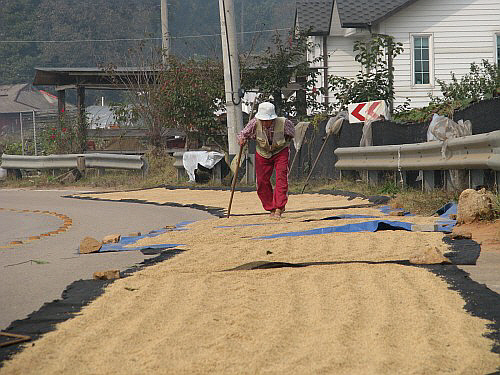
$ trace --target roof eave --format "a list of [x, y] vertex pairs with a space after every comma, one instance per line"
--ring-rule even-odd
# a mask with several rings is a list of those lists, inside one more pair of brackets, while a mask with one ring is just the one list
[[[322, 30], [314, 31], [314, 29], [306, 34], [308, 36], [326, 36], [330, 35], [331, 27], [332, 20], [333, 16], [334, 0], [332, 0], [331, 3], [330, 15], [327, 30]], [[298, 9], [296, 8], [295, 12], [294, 25], [294, 29], [296, 29], [298, 22]], [[300, 25], [299, 28], [300, 30]]]
[[372, 24], [366, 23], [341, 23], [341, 27], [344, 28], [359, 28], [370, 29], [372, 26]]
[[382, 16], [377, 19], [372, 21], [371, 23], [373, 24], [377, 24], [385, 20], [413, 3], [417, 1], [418, 0], [408, 0], [408, 1], [398, 7], [395, 8], [391, 11]]

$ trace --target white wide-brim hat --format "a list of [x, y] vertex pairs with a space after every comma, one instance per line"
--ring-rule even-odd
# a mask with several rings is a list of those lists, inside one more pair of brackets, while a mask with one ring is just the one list
[[272, 120], [276, 118], [277, 118], [276, 112], [275, 111], [275, 107], [272, 103], [268, 102], [264, 102], [259, 105], [257, 114], [255, 116], [257, 119], [262, 120]]

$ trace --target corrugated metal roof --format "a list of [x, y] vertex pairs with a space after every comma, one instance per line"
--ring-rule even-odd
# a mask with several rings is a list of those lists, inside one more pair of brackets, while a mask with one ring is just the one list
[[[336, 0], [341, 24], [343, 28], [356, 27], [365, 28], [382, 21], [417, 0]], [[331, 20], [334, 1], [300, 0], [296, 0], [296, 25], [302, 30], [306, 30], [311, 29], [310, 35], [328, 35], [330, 31]]]
[[0, 113], [10, 113], [29, 112], [38, 110], [57, 109], [57, 99], [55, 100], [48, 94], [33, 89], [30, 84], [16, 84], [12, 85], [0, 85]]
[[310, 30], [309, 35], [328, 35], [330, 31], [331, 20], [333, 8], [333, 0], [320, 1], [312, 0], [300, 0], [296, 2], [296, 25], [302, 30]]
[[337, 5], [342, 27], [366, 27], [377, 23], [388, 17], [417, 0], [337, 0]]
[[[35, 70], [35, 77], [32, 85], [43, 85], [68, 86], [65, 88], [74, 88], [78, 86], [93, 89], [130, 89], [124, 82], [139, 84], [135, 81], [140, 78], [149, 77], [150, 81], [154, 79], [155, 68], [146, 67], [119, 67], [110, 72], [100, 68], [91, 68], [87, 67], [73, 68], [49, 68], [37, 67]], [[116, 78], [117, 76], [122, 77], [117, 81]]]

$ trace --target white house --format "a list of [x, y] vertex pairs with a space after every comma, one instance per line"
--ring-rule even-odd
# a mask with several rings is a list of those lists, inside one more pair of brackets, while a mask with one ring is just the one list
[[[429, 102], [428, 94], [439, 96], [440, 90], [437, 80], [450, 81], [452, 71], [459, 78], [470, 71], [470, 63], [480, 64], [483, 59], [496, 64], [500, 61], [500, 0], [327, 0], [323, 1], [305, 0], [296, 0], [296, 26], [302, 30], [311, 28], [310, 39], [316, 46], [309, 59], [324, 55], [324, 62], [320, 64], [325, 73], [322, 77], [320, 84], [324, 85], [324, 77], [330, 75], [353, 77], [359, 72], [360, 66], [354, 59], [353, 45], [355, 41], [369, 38], [371, 32], [394, 36], [395, 41], [403, 44], [404, 52], [394, 60], [395, 75], [394, 79], [395, 97], [395, 105], [403, 103], [407, 97], [411, 99], [411, 107], [423, 107]], [[326, 100], [335, 101], [334, 96], [330, 93]]]

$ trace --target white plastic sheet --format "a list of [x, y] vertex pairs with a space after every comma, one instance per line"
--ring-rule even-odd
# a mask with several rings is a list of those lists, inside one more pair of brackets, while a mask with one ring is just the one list
[[339, 133], [342, 126], [344, 120], [348, 120], [348, 115], [347, 111], [341, 111], [343, 112], [339, 112], [335, 117], [330, 117], [325, 127], [326, 134], [330, 135], [333, 134], [337, 134]]
[[295, 150], [299, 150], [301, 147], [307, 130], [310, 124], [310, 122], [299, 122], [295, 127], [295, 136], [293, 139]]
[[224, 154], [218, 152], [212, 151], [188, 151], [183, 154], [183, 165], [189, 177], [189, 181], [194, 182], [195, 180], [195, 171], [199, 164], [205, 168], [212, 169], [223, 157], [224, 159]]
[[445, 116], [434, 114], [430, 124], [428, 128], [427, 135], [427, 141], [433, 141], [437, 140], [441, 141], [445, 141], [449, 139], [467, 136], [472, 134], [472, 123], [468, 120], [465, 121], [461, 120], [455, 122]]

